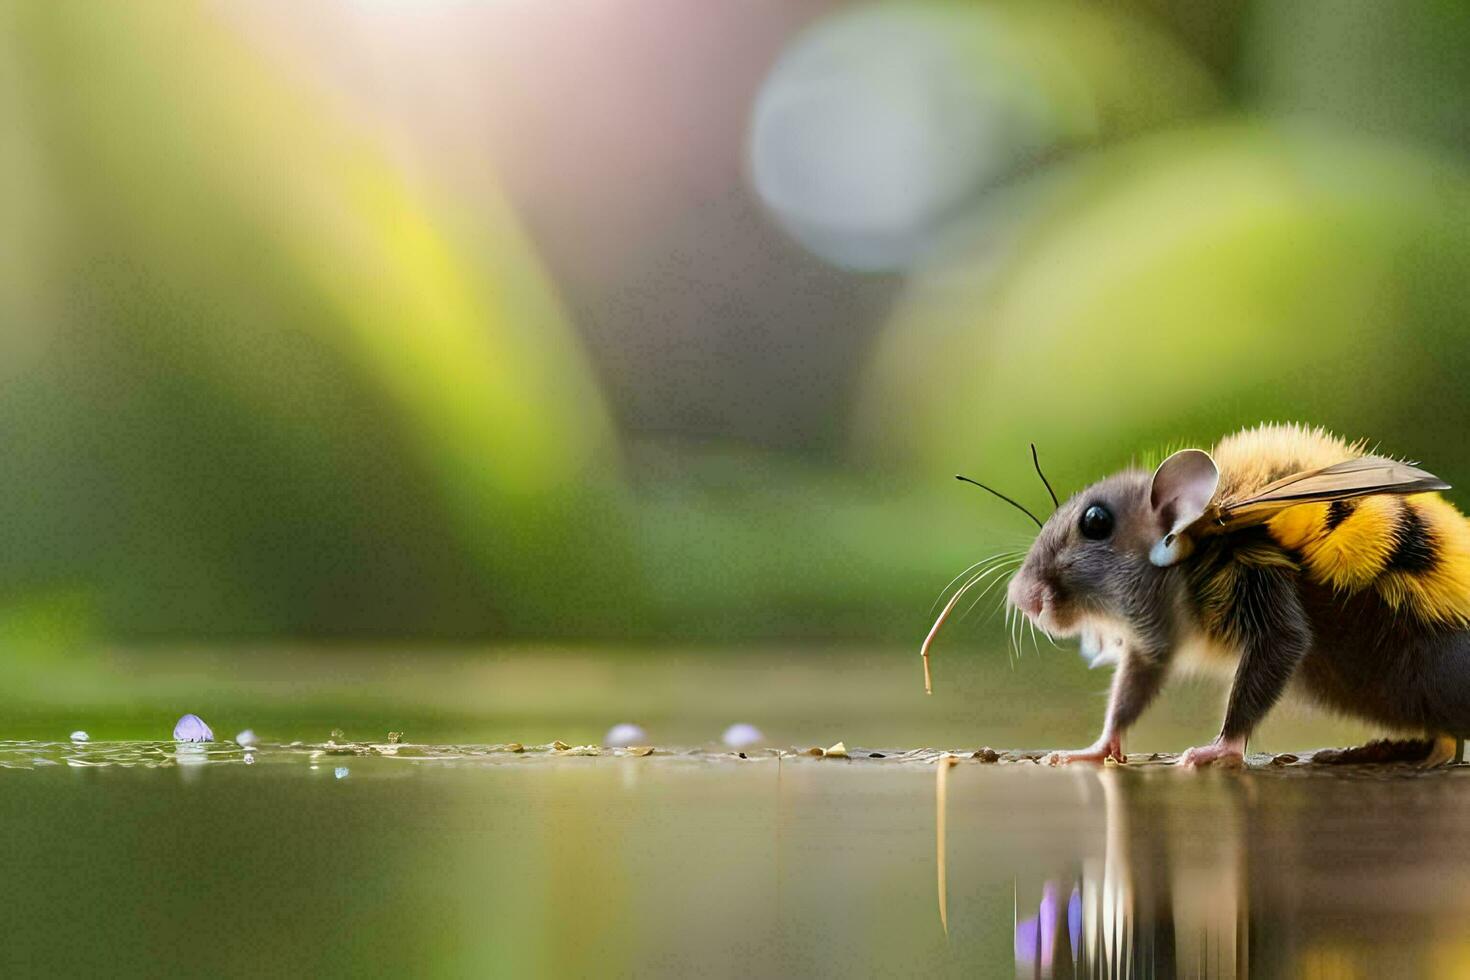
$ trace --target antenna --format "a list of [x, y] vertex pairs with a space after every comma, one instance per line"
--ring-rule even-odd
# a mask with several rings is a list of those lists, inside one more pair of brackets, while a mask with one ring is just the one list
[[1047, 490], [1054, 504], [1054, 508], [1059, 507], [1059, 502], [1058, 498], [1044, 474], [1039, 464], [1039, 460], [1036, 446], [1034, 442], [1030, 444], [1034, 467], [1037, 473]]
[[1037, 518], [1034, 514], [1022, 505], [1011, 498], [990, 487], [971, 478], [957, 474], [955, 479], [970, 483], [990, 493], [1015, 507], [1031, 519], [1039, 529], [1043, 527], [1043, 522]]

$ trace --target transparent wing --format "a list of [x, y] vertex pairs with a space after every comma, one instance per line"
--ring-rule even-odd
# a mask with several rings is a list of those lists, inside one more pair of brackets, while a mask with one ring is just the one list
[[1293, 474], [1269, 485], [1246, 499], [1222, 503], [1203, 519], [1222, 529], [1230, 529], [1262, 522], [1284, 509], [1303, 503], [1333, 501], [1379, 494], [1410, 494], [1450, 489], [1450, 485], [1432, 474], [1408, 463], [1377, 456], [1363, 456], [1319, 469]]

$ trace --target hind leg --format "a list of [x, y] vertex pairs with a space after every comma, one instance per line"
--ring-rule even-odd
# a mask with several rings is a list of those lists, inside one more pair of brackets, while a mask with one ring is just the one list
[[1430, 768], [1460, 762], [1463, 757], [1463, 740], [1449, 735], [1439, 735], [1434, 738], [1431, 748], [1424, 758], [1419, 761], [1418, 765], [1422, 768]]
[[1461, 742], [1452, 736], [1443, 735], [1432, 738], [1414, 739], [1378, 739], [1353, 748], [1320, 750], [1312, 756], [1312, 762], [1322, 764], [1356, 765], [1375, 764], [1412, 763], [1424, 769], [1460, 760]]

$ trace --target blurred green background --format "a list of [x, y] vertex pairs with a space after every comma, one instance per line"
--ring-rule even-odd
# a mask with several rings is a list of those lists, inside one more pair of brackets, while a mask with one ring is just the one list
[[[1166, 443], [1201, 442], [1263, 418], [1313, 421], [1419, 460], [1454, 483], [1470, 480], [1470, 8], [1461, 3], [1075, 2], [847, 4], [814, 0], [503, 3], [15, 3], [0, 4], [0, 631], [9, 661], [48, 662], [101, 646], [462, 643], [661, 648], [918, 643], [940, 588], [971, 561], [1027, 542], [1025, 518], [949, 478], [964, 471], [1042, 507], [1026, 448], [1033, 439], [1061, 492]], [[978, 616], [949, 637], [952, 656], [975, 650], [1003, 664], [1000, 620]], [[1067, 659], [1071, 684], [1098, 684]]]

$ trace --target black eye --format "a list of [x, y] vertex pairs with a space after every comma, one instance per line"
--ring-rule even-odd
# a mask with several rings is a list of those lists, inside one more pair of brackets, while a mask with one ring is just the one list
[[1113, 515], [1108, 509], [1100, 505], [1095, 504], [1090, 506], [1084, 511], [1079, 524], [1079, 528], [1084, 537], [1094, 540], [1101, 540], [1107, 538], [1112, 532], [1114, 525]]

